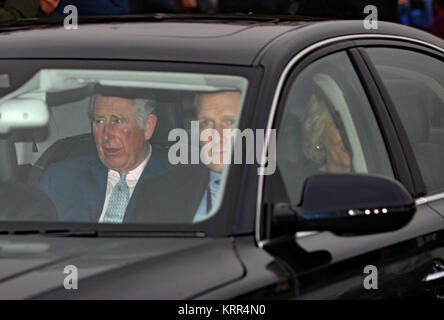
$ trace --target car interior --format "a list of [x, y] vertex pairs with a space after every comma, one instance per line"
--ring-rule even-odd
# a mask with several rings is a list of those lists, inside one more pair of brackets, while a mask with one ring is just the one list
[[23, 86], [0, 99], [0, 107], [12, 99], [32, 99], [28, 101], [44, 101], [50, 117], [44, 126], [34, 127], [18, 126], [0, 134], [0, 181], [4, 187], [19, 184], [28, 187], [33, 192], [36, 188], [43, 173], [51, 164], [80, 156], [96, 153], [89, 116], [94, 86], [120, 87], [148, 91], [155, 97], [157, 103], [155, 113], [158, 119], [156, 129], [150, 142], [156, 152], [168, 154], [169, 147], [177, 141], [168, 141], [168, 135], [172, 129], [181, 128], [189, 132], [191, 121], [196, 119], [195, 104], [196, 93], [233, 89], [246, 91], [247, 81], [241, 77], [149, 72], [70, 70], [41, 70]]

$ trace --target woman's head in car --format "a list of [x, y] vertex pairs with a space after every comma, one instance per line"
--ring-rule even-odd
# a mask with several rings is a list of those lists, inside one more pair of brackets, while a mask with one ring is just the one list
[[334, 173], [345, 173], [350, 172], [351, 158], [345, 147], [343, 139], [337, 127], [330, 111], [327, 106], [326, 102], [314, 94], [309, 98], [308, 107], [302, 126], [302, 147], [305, 157], [313, 162], [318, 166], [320, 171]]

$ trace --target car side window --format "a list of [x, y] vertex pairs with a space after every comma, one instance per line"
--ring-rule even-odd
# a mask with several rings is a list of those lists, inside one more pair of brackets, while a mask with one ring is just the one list
[[283, 110], [281, 122], [277, 131], [277, 163], [280, 174], [289, 199], [292, 203], [299, 203], [303, 184], [306, 178], [315, 174], [334, 173], [363, 173], [376, 174], [393, 177], [392, 167], [375, 117], [365, 92], [346, 52], [339, 52], [322, 58], [313, 62], [301, 72], [290, 77], [280, 106]]
[[369, 48], [367, 51], [385, 85], [399, 115], [402, 123], [406, 131], [429, 194], [444, 192], [444, 172], [442, 168], [442, 162], [444, 158], [444, 62], [422, 53], [402, 49], [388, 48]]

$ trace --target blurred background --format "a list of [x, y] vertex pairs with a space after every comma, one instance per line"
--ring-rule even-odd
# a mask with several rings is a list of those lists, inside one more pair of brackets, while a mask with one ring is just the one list
[[77, 6], [79, 16], [93, 16], [162, 13], [191, 13], [214, 14], [249, 13], [256, 14], [293, 15], [321, 17], [337, 19], [363, 19], [367, 16], [363, 12], [366, 5], [375, 5], [378, 9], [378, 20], [389, 21], [403, 24], [428, 31], [444, 38], [444, 0], [310, 0], [0, 0], [0, 21], [9, 21], [17, 19], [53, 16], [61, 17], [65, 15], [64, 8], [69, 5]]

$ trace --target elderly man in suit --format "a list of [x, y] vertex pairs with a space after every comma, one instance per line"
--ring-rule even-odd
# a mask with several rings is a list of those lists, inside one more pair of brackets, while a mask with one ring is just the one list
[[106, 95], [97, 93], [93, 98], [91, 114], [93, 136], [98, 154], [77, 157], [51, 165], [44, 173], [40, 182], [40, 187], [52, 200], [56, 208], [60, 220], [69, 221], [79, 221], [113, 223], [120, 223], [128, 221], [131, 217], [132, 210], [140, 182], [171, 169], [167, 158], [153, 152], [149, 141], [155, 130], [157, 119], [153, 113], [155, 106], [155, 99], [131, 99], [127, 97], [114, 96], [109, 91]]
[[[181, 165], [176, 169], [163, 175], [154, 178], [148, 182], [141, 185], [144, 194], [151, 194], [150, 199], [138, 199], [135, 210], [134, 221], [141, 222], [166, 223], [175, 223], [198, 222], [206, 218], [213, 206], [219, 190], [219, 185], [227, 154], [231, 146], [230, 143], [215, 142], [211, 138], [201, 142], [201, 147], [212, 145], [204, 159], [206, 164], [195, 164]], [[231, 141], [231, 130], [235, 121], [241, 98], [240, 91], [225, 91], [224, 92], [206, 93], [200, 94], [197, 100], [197, 115], [200, 133], [206, 129], [215, 129], [220, 138], [225, 137], [225, 141]]]

